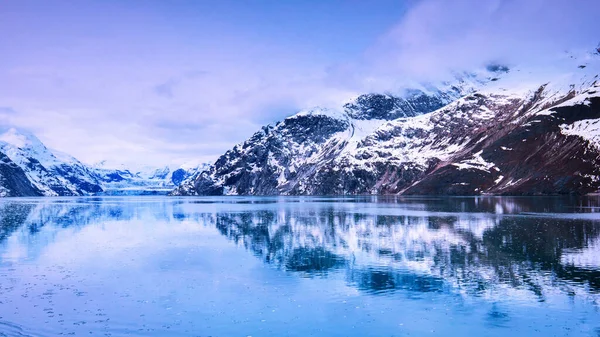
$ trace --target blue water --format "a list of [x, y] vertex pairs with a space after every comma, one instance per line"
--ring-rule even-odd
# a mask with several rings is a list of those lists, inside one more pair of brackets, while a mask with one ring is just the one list
[[190, 198], [148, 197], [105, 197], [101, 198], [41, 198], [0, 200], [0, 336], [485, 336], [600, 336], [600, 198], [400, 198], [222, 197]]

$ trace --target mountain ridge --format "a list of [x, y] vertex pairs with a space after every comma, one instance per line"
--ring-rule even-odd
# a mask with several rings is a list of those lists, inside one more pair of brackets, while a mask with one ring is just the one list
[[[265, 126], [246, 141], [235, 146], [216, 161], [210, 169], [197, 173], [179, 186], [171, 195], [332, 195], [355, 194], [444, 194], [455, 195], [500, 194], [537, 194], [592, 193], [598, 191], [600, 176], [596, 165], [600, 152], [593, 144], [600, 139], [600, 133], [591, 133], [592, 142], [581, 133], [600, 130], [595, 120], [591, 127], [584, 121], [598, 119], [598, 76], [600, 68], [597, 56], [586, 55], [581, 59], [566, 57], [556, 63], [562, 72], [553, 73], [543, 68], [528, 70], [498, 66], [492, 69], [495, 75], [484, 85], [466, 92], [444, 106], [421, 104], [422, 110], [413, 111], [399, 108], [407, 98], [378, 94], [361, 95], [353, 103], [344, 105], [341, 111], [324, 113], [317, 109], [301, 112], [273, 125]], [[429, 98], [429, 102], [440, 102], [447, 93], [438, 93]], [[542, 149], [556, 157], [539, 153]], [[551, 164], [556, 161], [560, 170]], [[418, 98], [427, 100], [427, 94]], [[536, 173], [536, 165], [542, 169]], [[401, 113], [390, 113], [396, 109]]]
[[314, 108], [301, 111], [276, 123], [263, 126], [249, 138], [227, 151], [212, 164], [191, 164], [133, 168], [101, 162], [95, 165], [86, 165], [68, 154], [49, 149], [32, 133], [12, 128], [0, 132], [0, 196], [61, 196], [167, 194], [178, 196], [193, 195], [343, 195], [347, 194], [530, 195], [598, 193], [600, 186], [600, 54], [590, 53], [579, 58], [567, 53], [553, 64], [530, 68], [509, 67], [498, 63], [488, 65], [485, 72], [461, 73], [452, 81], [418, 85], [416, 89], [403, 89], [399, 95], [388, 92], [362, 94], [336, 108]]

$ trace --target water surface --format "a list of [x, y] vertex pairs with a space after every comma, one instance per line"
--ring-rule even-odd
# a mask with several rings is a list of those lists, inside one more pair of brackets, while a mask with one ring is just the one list
[[503, 198], [369, 197], [347, 198], [288, 197], [217, 197], [195, 198], [146, 197], [104, 197], [100, 198], [32, 198], [0, 200], [0, 336], [336, 336], [600, 336], [600, 198]]

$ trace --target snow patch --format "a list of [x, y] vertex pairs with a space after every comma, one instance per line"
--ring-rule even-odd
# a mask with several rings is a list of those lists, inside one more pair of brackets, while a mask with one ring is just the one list
[[592, 145], [598, 149], [600, 149], [600, 119], [589, 119], [577, 121], [570, 125], [564, 124], [560, 125], [560, 129], [562, 134], [568, 136], [577, 136], [588, 141]]
[[459, 170], [472, 169], [482, 170], [488, 172], [493, 168], [496, 168], [494, 164], [487, 162], [481, 157], [482, 151], [480, 151], [473, 155], [473, 158], [457, 163], [453, 163], [452, 165], [457, 166]]

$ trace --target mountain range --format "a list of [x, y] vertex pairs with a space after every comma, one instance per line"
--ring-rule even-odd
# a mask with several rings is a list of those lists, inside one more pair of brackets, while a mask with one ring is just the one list
[[578, 194], [596, 193], [600, 188], [600, 78], [600, 54], [594, 51], [579, 57], [567, 54], [550, 67], [520, 69], [491, 63], [482, 74], [456, 78], [455, 82], [445, 83], [433, 90], [409, 90], [398, 96], [387, 94], [365, 94], [337, 109], [314, 109], [301, 112], [275, 124], [265, 126], [247, 140], [235, 146], [220, 157], [208, 169], [196, 173], [177, 188], [171, 195], [334, 195], [357, 194], [422, 194], [465, 195], [496, 194], [509, 195]]
[[153, 167], [149, 166], [137, 168], [129, 168], [123, 165], [112, 164], [102, 161], [91, 166], [92, 170], [99, 181], [103, 188], [102, 195], [130, 195], [167, 194], [197, 171], [205, 169], [209, 165], [202, 163], [188, 163], [177, 166], [170, 165], [161, 167]]
[[150, 194], [166, 194], [203, 166], [187, 164], [179, 167], [167, 166], [160, 168], [147, 167], [135, 170], [119, 165], [111, 166], [105, 162], [92, 165], [86, 165], [70, 155], [46, 147], [34, 134], [14, 128], [9, 128], [0, 134], [0, 196], [74, 196], [97, 195]]
[[585, 194], [599, 192], [600, 185], [600, 50], [579, 56], [566, 54], [550, 66], [522, 68], [495, 63], [470, 73], [454, 74], [451, 80], [423, 84], [396, 92], [362, 94], [336, 108], [315, 108], [304, 110], [277, 123], [265, 125], [252, 136], [221, 155], [214, 163], [134, 169], [102, 162], [87, 166], [69, 155], [46, 148], [33, 134], [11, 128], [0, 135], [0, 196], [56, 196], [170, 193], [176, 196], [201, 195], [330, 195], [363, 194], [477, 195], [484, 194], [513, 195]]

